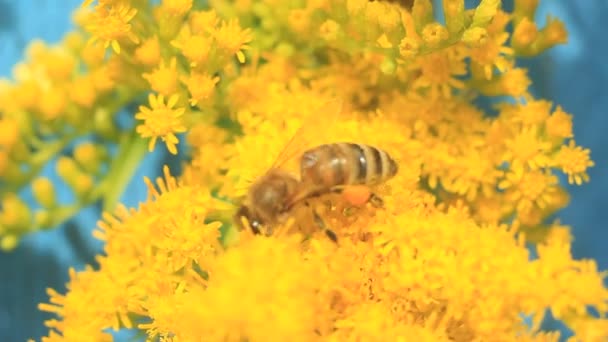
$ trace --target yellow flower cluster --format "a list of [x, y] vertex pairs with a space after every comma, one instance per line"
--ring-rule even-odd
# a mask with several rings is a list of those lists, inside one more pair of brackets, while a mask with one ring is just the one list
[[[77, 22], [88, 32], [90, 45], [79, 44], [69, 66], [46, 58], [39, 60], [60, 65], [40, 69], [37, 62], [27, 70], [48, 73], [53, 80], [89, 79], [99, 68], [108, 79], [108, 95], [94, 90], [95, 113], [112, 119], [122, 103], [151, 95], [134, 116], [137, 121], [119, 161], [144, 152], [142, 138], [149, 139], [149, 150], [161, 138], [171, 153], [186, 153], [176, 149], [182, 132], [190, 149], [184, 174], [175, 179], [165, 168], [165, 178], [149, 184], [150, 198], [137, 209], [120, 208], [113, 214], [106, 214], [95, 235], [106, 243], [99, 270], [72, 271], [67, 295], [49, 290], [50, 302], [39, 307], [59, 315], [46, 323], [51, 329], [45, 340], [111, 340], [108, 329], [138, 328], [150, 338], [165, 341], [359, 340], [558, 341], [559, 333], [540, 331], [540, 323], [547, 311], [570, 327], [579, 341], [608, 340], [608, 292], [593, 260], [572, 260], [569, 228], [546, 219], [567, 204], [567, 194], [556, 179], [559, 171], [576, 185], [588, 181], [587, 169], [593, 165], [588, 150], [574, 144], [571, 116], [550, 102], [530, 96], [527, 72], [515, 65], [515, 57], [535, 55], [567, 39], [562, 23], [552, 19], [541, 29], [533, 21], [538, 0], [516, 0], [513, 12], [505, 12], [499, 0], [482, 0], [477, 7], [466, 9], [464, 0], [443, 0], [444, 24], [435, 20], [431, 0], [397, 2], [356, 0], [296, 1], [209, 1], [210, 10], [201, 10], [196, 2], [179, 0], [149, 1], [101, 0], [76, 15]], [[268, 237], [235, 230], [230, 218], [252, 181], [264, 174], [279, 156], [288, 156], [280, 166], [292, 171], [304, 148], [339, 140], [363, 143], [384, 149], [400, 164], [397, 176], [373, 190], [383, 199], [383, 207], [350, 207], [337, 195], [324, 195], [310, 203], [339, 238], [335, 244], [310, 220], [309, 208], [299, 208]], [[86, 199], [104, 191], [85, 192], [94, 185], [88, 159], [100, 146], [88, 144], [58, 162], [58, 173]], [[25, 221], [28, 208], [14, 196], [5, 196], [0, 228]], [[50, 182], [41, 179], [33, 184], [42, 205], [53, 206]], [[496, 104], [493, 116], [483, 112], [473, 101], [489, 96]], [[29, 86], [26, 78], [1, 93], [24, 96]], [[29, 126], [11, 115], [2, 118], [2, 127], [13, 130]], [[10, 110], [16, 114], [42, 102], [25, 100]], [[18, 152], [18, 132], [1, 142]], [[73, 76], [73, 67], [82, 60], [91, 71]], [[532, 259], [526, 246], [532, 241], [538, 257]], [[120, 171], [109, 172], [111, 180], [126, 178]], [[65, 115], [61, 120], [82, 120], [82, 115]], [[53, 96], [74, 107], [83, 103]], [[106, 123], [103, 134], [117, 139]]]
[[[177, 154], [178, 134], [185, 132], [192, 122], [203, 120], [212, 122], [217, 115], [214, 108], [218, 72], [233, 66], [233, 57], [244, 63], [244, 51], [252, 37], [249, 29], [242, 29], [236, 20], [222, 20], [211, 10], [192, 10], [192, 1], [167, 1], [154, 5], [146, 1], [112, 1], [99, 1], [92, 10], [83, 7], [75, 13], [74, 19], [80, 29], [67, 35], [59, 45], [50, 47], [41, 42], [33, 42], [27, 51], [27, 60], [14, 68], [14, 80], [1, 80], [0, 85], [0, 132], [3, 138], [0, 142], [0, 175], [3, 187], [0, 193], [0, 200], [4, 202], [0, 216], [0, 249], [10, 250], [16, 247], [22, 235], [41, 229], [53, 228], [91, 204], [101, 200], [105, 210], [113, 210], [127, 183], [146, 152], [145, 139], [149, 139], [148, 150], [152, 150], [157, 140], [162, 139], [171, 153]], [[38, 176], [49, 165], [55, 168], [56, 173], [74, 194], [74, 203], [58, 203], [49, 199], [55, 196], [55, 186], [34, 186], [49, 183], [49, 179]], [[127, 105], [140, 102], [151, 89], [158, 94], [149, 94], [149, 104], [139, 106], [136, 129], [121, 127], [120, 111]], [[17, 194], [28, 188], [32, 189], [39, 206], [30, 209]], [[79, 143], [90, 136], [102, 143]], [[108, 153], [116, 146], [118, 153]], [[10, 213], [7, 208], [19, 208]], [[188, 103], [195, 107], [185, 108]], [[54, 161], [59, 153], [62, 157]]]

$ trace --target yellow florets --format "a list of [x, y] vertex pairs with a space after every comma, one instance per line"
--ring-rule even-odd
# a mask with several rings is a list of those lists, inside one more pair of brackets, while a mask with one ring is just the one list
[[163, 95], [155, 96], [151, 94], [149, 98], [150, 107], [141, 106], [139, 109], [141, 111], [135, 115], [135, 119], [143, 120], [143, 123], [137, 127], [137, 131], [141, 136], [146, 138], [150, 137], [149, 150], [152, 151], [158, 138], [161, 138], [166, 144], [167, 148], [171, 153], [176, 154], [177, 152], [176, 146], [179, 141], [175, 134], [185, 132], [186, 128], [183, 123], [182, 117], [185, 112], [185, 108], [173, 108], [176, 106], [179, 96], [175, 94], [168, 98], [166, 103]]
[[[37, 41], [29, 48], [26, 61], [15, 67], [14, 80], [0, 82], [0, 175], [7, 188], [0, 198], [0, 249], [11, 250], [27, 232], [54, 227], [93, 203], [102, 202], [105, 212], [94, 235], [105, 243], [98, 269], [71, 270], [67, 294], [49, 290], [50, 300], [39, 307], [58, 316], [45, 322], [51, 330], [45, 340], [111, 340], [109, 330], [137, 329], [150, 340], [171, 341], [363, 340], [442, 341], [557, 341], [560, 335], [538, 329], [546, 311], [568, 326], [580, 340], [607, 339], [608, 291], [594, 261], [572, 259], [570, 228], [546, 220], [567, 204], [569, 196], [557, 177], [560, 172], [577, 185], [589, 180], [588, 169], [594, 165], [589, 150], [575, 144], [571, 115], [549, 101], [533, 98], [527, 70], [517, 67], [517, 57], [535, 55], [567, 39], [562, 23], [551, 18], [543, 29], [534, 22], [536, 1], [517, 0], [511, 13], [496, 0], [484, 0], [471, 9], [461, 0], [443, 0], [444, 21], [436, 17], [431, 0], [401, 1], [325, 0], [305, 1], [208, 1], [206, 10], [192, 0], [101, 0], [74, 16], [79, 29], [53, 48]], [[286, 212], [287, 220], [273, 227], [273, 236], [260, 236], [237, 228], [232, 217], [253, 183], [273, 167], [298, 175], [300, 155], [310, 147], [337, 142], [366, 144], [385, 150], [398, 164], [399, 171], [392, 179], [370, 188], [383, 202], [352, 207], [338, 194], [322, 194]], [[115, 207], [129, 177], [159, 138], [183, 163], [180, 177], [171, 176], [167, 167], [156, 182], [145, 179], [150, 197], [136, 208]], [[38, 173], [55, 159], [53, 170], [77, 198], [66, 205], [54, 197], [63, 190]], [[474, 103], [483, 95], [498, 103], [492, 116]], [[18, 195], [29, 185], [38, 205], [30, 209]], [[127, 113], [136, 125], [120, 124], [119, 112], [134, 105], [140, 109]], [[337, 244], [328, 239], [319, 222], [337, 235]], [[530, 259], [531, 248], [539, 258]]]

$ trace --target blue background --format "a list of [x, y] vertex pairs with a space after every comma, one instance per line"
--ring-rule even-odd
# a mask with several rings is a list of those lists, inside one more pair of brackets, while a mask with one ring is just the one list
[[[590, 171], [591, 183], [580, 187], [568, 186], [572, 202], [559, 216], [562, 222], [572, 226], [575, 234], [573, 253], [576, 258], [596, 258], [601, 269], [608, 269], [608, 231], [605, 227], [608, 211], [604, 199], [608, 191], [608, 177], [603, 176], [608, 157], [608, 150], [602, 150], [608, 143], [608, 62], [608, 25], [602, 22], [608, 15], [608, 0], [567, 1], [543, 0], [537, 17], [541, 24], [549, 13], [565, 21], [569, 34], [569, 44], [555, 48], [541, 56], [523, 63], [530, 68], [536, 94], [555, 102], [574, 115], [574, 130], [577, 143], [592, 150], [592, 157], [596, 164]], [[89, 208], [59, 229], [28, 236], [16, 251], [9, 253], [0, 252], [0, 341], [23, 341], [29, 338], [39, 338], [47, 333], [42, 323], [50, 315], [37, 311], [37, 303], [48, 300], [44, 289], [50, 286], [63, 292], [67, 278], [67, 270], [70, 265], [80, 270], [85, 263], [93, 262], [92, 257], [102, 246], [89, 236], [98, 216], [96, 208]], [[16, 1], [0, 0], [0, 77], [9, 77], [13, 65], [22, 59], [26, 43], [37, 37], [49, 43], [57, 42], [71, 27], [71, 11], [81, 4], [82, 0], [36, 0]], [[146, 191], [142, 181], [143, 175], [156, 176], [157, 165], [165, 161], [166, 155], [157, 153], [148, 157], [138, 170], [121, 201], [131, 207], [145, 199]], [[546, 322], [548, 327], [555, 327], [551, 322]]]

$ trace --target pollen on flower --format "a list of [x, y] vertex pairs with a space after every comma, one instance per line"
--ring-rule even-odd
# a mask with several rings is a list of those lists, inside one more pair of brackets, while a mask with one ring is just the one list
[[137, 131], [143, 138], [151, 138], [149, 144], [149, 150], [152, 151], [158, 138], [162, 139], [171, 153], [176, 154], [177, 150], [176, 146], [179, 140], [175, 134], [185, 132], [186, 128], [181, 118], [185, 112], [185, 108], [175, 108], [179, 97], [176, 93], [170, 97], [166, 103], [163, 95], [158, 95], [150, 94], [149, 99], [150, 107], [140, 106], [139, 111], [134, 118], [144, 121], [137, 126]]
[[587, 169], [594, 166], [595, 164], [590, 157], [590, 150], [576, 145], [574, 140], [570, 140], [569, 144], [561, 147], [561, 148], [555, 157], [555, 163], [568, 177], [568, 181], [570, 184], [575, 183], [578, 185], [589, 181], [589, 177], [587, 173]]
[[150, 73], [144, 73], [143, 76], [150, 84], [151, 88], [155, 91], [163, 95], [168, 96], [176, 92], [178, 85], [177, 60], [174, 56], [168, 64], [164, 61], [162, 61], [158, 68], [154, 70]]

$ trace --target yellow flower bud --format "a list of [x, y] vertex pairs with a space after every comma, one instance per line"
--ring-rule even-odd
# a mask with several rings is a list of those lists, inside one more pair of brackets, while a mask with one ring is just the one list
[[95, 102], [97, 98], [97, 93], [95, 87], [94, 82], [91, 77], [84, 76], [80, 76], [71, 83], [69, 87], [69, 97], [77, 104], [85, 108], [91, 108]]
[[407, 58], [412, 58], [417, 55], [420, 48], [418, 41], [409, 37], [404, 37], [406, 38], [401, 39], [401, 41], [399, 44], [399, 54], [404, 58], [409, 59]]
[[30, 225], [30, 209], [15, 193], [7, 193], [2, 200], [2, 211], [0, 214], [0, 224], [7, 228], [15, 230], [28, 229]]
[[527, 18], [523, 18], [517, 25], [514, 30], [511, 42], [513, 47], [517, 49], [524, 49], [529, 48], [532, 43], [537, 39], [538, 34], [538, 30], [536, 24]]
[[447, 29], [438, 23], [432, 23], [425, 26], [422, 32], [422, 38], [428, 45], [433, 46], [438, 46], [442, 42], [446, 40], [449, 36]]
[[154, 36], [144, 41], [135, 51], [135, 59], [139, 62], [146, 66], [153, 66], [158, 65], [161, 59], [160, 46], [157, 36]]
[[368, 2], [368, 0], [347, 0], [346, 6], [348, 14], [351, 16], [353, 16], [357, 15], [363, 11]]
[[47, 53], [48, 49], [48, 48], [45, 42], [41, 40], [37, 39], [35, 39], [27, 46], [26, 53], [27, 58], [33, 62], [39, 61], [43, 60]]
[[80, 54], [82, 59], [87, 66], [91, 67], [95, 67], [101, 65], [104, 60], [105, 54], [105, 50], [102, 45], [95, 45], [87, 44], [83, 49]]
[[58, 158], [56, 166], [56, 171], [63, 181], [72, 186], [74, 180], [80, 174], [78, 167], [76, 163], [73, 159], [66, 156], [62, 156]]
[[5, 149], [9, 149], [16, 143], [19, 136], [19, 127], [17, 121], [9, 118], [0, 118], [0, 147]]
[[4, 235], [0, 240], [0, 248], [4, 251], [9, 252], [13, 250], [17, 247], [19, 240], [19, 239], [16, 235], [12, 234], [8, 235]]
[[319, 31], [322, 38], [328, 41], [333, 41], [337, 39], [338, 37], [339, 32], [340, 28], [339, 24], [333, 20], [327, 20], [320, 26]]
[[537, 8], [539, 4], [539, 0], [514, 0], [514, 10], [513, 12], [515, 17], [521, 18], [525, 18], [534, 19]]
[[44, 120], [52, 120], [58, 117], [65, 109], [67, 105], [67, 97], [64, 90], [55, 87], [43, 93], [38, 105], [40, 113], [41, 113]]
[[49, 212], [45, 210], [40, 210], [35, 212], [34, 217], [34, 222], [36, 226], [43, 228], [51, 228], [53, 224], [51, 216]]
[[450, 33], [457, 33], [461, 31], [464, 27], [465, 23], [465, 7], [464, 0], [444, 0], [443, 3], [444, 14], [447, 28]]
[[378, 45], [382, 48], [387, 49], [392, 48], [392, 44], [389, 40], [386, 34], [382, 34], [376, 41]]
[[99, 153], [98, 146], [90, 142], [84, 142], [76, 147], [74, 150], [74, 158], [78, 163], [83, 170], [90, 173], [95, 173], [99, 168], [100, 157]]
[[41, 206], [45, 208], [53, 208], [56, 204], [55, 190], [52, 182], [48, 178], [44, 177], [39, 177], [34, 180], [32, 184], [32, 189], [34, 197]]
[[309, 12], [303, 9], [295, 9], [290, 11], [288, 19], [289, 24], [292, 29], [297, 32], [303, 32], [307, 30], [310, 23]]
[[78, 197], [82, 197], [88, 194], [92, 189], [94, 184], [94, 180], [92, 176], [81, 172], [79, 172], [73, 182], [73, 186], [74, 190]]
[[62, 44], [70, 51], [74, 53], [76, 53], [82, 49], [84, 47], [85, 43], [82, 33], [75, 31], [71, 31], [73, 32], [69, 32], [64, 36]]
[[57, 81], [65, 81], [70, 78], [73, 72], [76, 65], [76, 61], [75, 58], [62, 48], [56, 48], [46, 55], [44, 62], [44, 66], [46, 67], [46, 71], [51, 79]]
[[159, 93], [167, 96], [176, 92], [178, 84], [177, 62], [176, 58], [172, 58], [169, 63], [165, 63], [165, 61], [162, 61], [158, 68], [152, 72], [143, 74], [143, 76], [150, 84], [152, 89]]
[[180, 17], [184, 15], [191, 9], [194, 0], [166, 0], [162, 2], [161, 8], [168, 14], [176, 17]]
[[546, 26], [541, 30], [539, 39], [538, 40], [538, 54], [544, 50], [554, 46], [558, 44], [563, 44], [567, 42], [568, 38], [568, 34], [563, 23], [563, 22], [553, 18], [549, 18]]
[[99, 107], [94, 113], [93, 117], [94, 127], [95, 132], [96, 132], [104, 137], [109, 138], [115, 136], [117, 133], [114, 124], [113, 120], [112, 113], [108, 112], [105, 108]]
[[474, 28], [467, 29], [464, 33], [462, 37], [462, 41], [468, 45], [472, 47], [478, 47], [482, 45], [486, 42], [488, 36], [488, 32], [485, 28], [477, 27], [472, 27]]
[[394, 74], [395, 70], [396, 70], [397, 66], [394, 60], [390, 58], [384, 58], [380, 66], [380, 70], [386, 75], [390, 75]]
[[428, 24], [434, 22], [433, 7], [431, 0], [415, 0], [411, 12], [411, 16], [413, 17], [417, 30], [420, 30]]
[[6, 151], [2, 150], [0, 150], [0, 177], [4, 176], [6, 170], [9, 162], [8, 154]]

